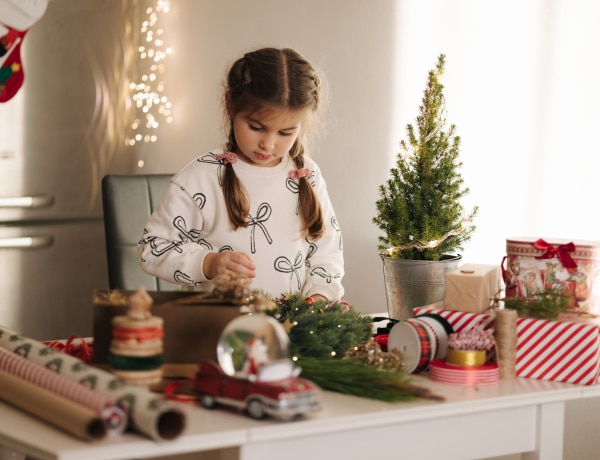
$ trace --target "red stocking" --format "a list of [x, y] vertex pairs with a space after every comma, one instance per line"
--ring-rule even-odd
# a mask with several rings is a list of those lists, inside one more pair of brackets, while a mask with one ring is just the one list
[[9, 100], [15, 95], [22, 85], [24, 79], [24, 75], [21, 60], [21, 52], [20, 54], [22, 40], [26, 33], [27, 32], [20, 32], [21, 35], [16, 38], [11, 47], [7, 50], [8, 54], [0, 69], [0, 102], [5, 102]]
[[48, 5], [48, 0], [0, 0], [0, 102], [6, 102], [14, 96], [23, 84], [24, 76], [21, 58], [21, 45], [26, 34], [30, 27], [42, 17]]

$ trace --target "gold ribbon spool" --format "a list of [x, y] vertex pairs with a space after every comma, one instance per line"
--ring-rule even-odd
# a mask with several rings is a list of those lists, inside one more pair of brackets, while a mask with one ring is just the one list
[[459, 350], [451, 348], [447, 348], [446, 361], [449, 364], [463, 366], [480, 366], [486, 363], [486, 350]]

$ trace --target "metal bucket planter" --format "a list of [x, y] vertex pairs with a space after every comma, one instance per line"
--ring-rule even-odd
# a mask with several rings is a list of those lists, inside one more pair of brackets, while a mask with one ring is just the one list
[[431, 261], [396, 259], [381, 255], [383, 262], [383, 268], [389, 318], [399, 320], [405, 320], [414, 316], [413, 308], [431, 304], [443, 300], [445, 285], [445, 276], [447, 272], [457, 269], [460, 265], [461, 255], [451, 256], [439, 261]]

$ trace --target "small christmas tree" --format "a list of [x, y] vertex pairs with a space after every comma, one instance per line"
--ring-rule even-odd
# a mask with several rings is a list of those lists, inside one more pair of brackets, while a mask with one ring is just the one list
[[396, 258], [420, 260], [441, 260], [446, 255], [452, 255], [458, 250], [463, 248], [463, 243], [470, 239], [476, 227], [472, 223], [478, 211], [477, 205], [466, 217], [460, 199], [469, 193], [458, 170], [463, 165], [459, 160], [460, 137], [455, 134], [456, 127], [452, 124], [446, 130], [446, 113], [443, 86], [440, 80], [444, 70], [445, 55], [440, 54], [435, 69], [430, 71], [419, 114], [416, 119], [416, 127], [407, 124], [407, 140], [400, 141], [401, 150], [397, 157], [396, 166], [391, 169], [391, 177], [379, 188], [380, 198], [376, 203], [378, 214], [372, 221], [386, 234], [379, 237], [379, 248], [384, 255]]

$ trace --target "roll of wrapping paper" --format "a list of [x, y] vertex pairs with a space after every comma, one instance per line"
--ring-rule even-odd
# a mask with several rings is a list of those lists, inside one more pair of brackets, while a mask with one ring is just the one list
[[71, 401], [4, 371], [0, 370], [0, 398], [13, 405], [81, 439], [88, 440], [98, 440], [104, 438], [108, 432], [105, 421], [94, 411]]
[[185, 416], [182, 410], [172, 402], [144, 388], [125, 384], [112, 374], [108, 372], [88, 365], [76, 358], [53, 349], [36, 340], [22, 336], [16, 332], [0, 326], [0, 347], [17, 354], [30, 361], [48, 368], [94, 390], [106, 395], [115, 400], [118, 405], [124, 409], [129, 418], [130, 427], [143, 434], [157, 440], [169, 440], [177, 438], [183, 431], [185, 427]]
[[115, 401], [105, 395], [80, 384], [75, 381], [28, 360], [3, 348], [0, 348], [0, 369], [12, 375], [81, 405], [93, 411], [106, 422], [109, 435], [121, 434], [127, 426], [127, 417], [124, 410], [116, 405]]
[[517, 336], [517, 319], [518, 315], [516, 310], [505, 308], [496, 310], [494, 324], [497, 362], [500, 370], [500, 379], [512, 379], [516, 378], [516, 358]]

